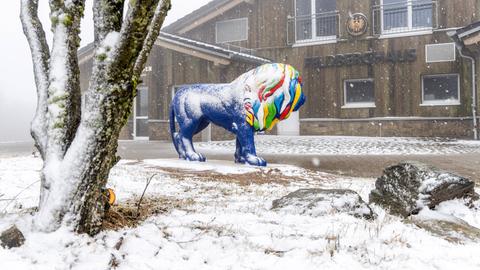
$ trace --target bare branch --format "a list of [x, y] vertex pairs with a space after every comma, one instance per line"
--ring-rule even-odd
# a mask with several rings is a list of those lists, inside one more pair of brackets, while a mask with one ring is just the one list
[[150, 184], [152, 180], [157, 174], [153, 174], [146, 182], [146, 184], [143, 192], [137, 204], [137, 219], [140, 215], [140, 212], [141, 204], [147, 189]]
[[48, 45], [46, 41], [45, 33], [42, 25], [38, 17], [38, 0], [22, 0], [20, 16], [24, 32], [30, 47], [33, 62], [34, 74], [37, 90], [37, 107], [35, 116], [32, 122], [31, 132], [41, 156], [44, 157], [46, 144], [46, 117], [48, 93], [48, 77], [49, 69], [48, 64], [50, 57]]
[[133, 77], [138, 79], [140, 76], [148, 57], [149, 53], [158, 37], [162, 26], [166, 16], [171, 7], [170, 0], [161, 0], [157, 7], [153, 18], [150, 24], [149, 30], [142, 49], [138, 57], [134, 67], [133, 73]]

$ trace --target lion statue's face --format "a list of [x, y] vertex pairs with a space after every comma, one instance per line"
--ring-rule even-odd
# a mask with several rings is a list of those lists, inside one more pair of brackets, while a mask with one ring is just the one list
[[302, 81], [299, 72], [291, 66], [286, 64], [266, 64], [244, 74], [235, 81], [243, 84], [244, 96], [244, 104], [246, 115], [246, 121], [257, 131], [270, 130], [280, 121], [288, 118], [292, 112], [296, 111], [305, 103], [305, 97], [302, 91]]

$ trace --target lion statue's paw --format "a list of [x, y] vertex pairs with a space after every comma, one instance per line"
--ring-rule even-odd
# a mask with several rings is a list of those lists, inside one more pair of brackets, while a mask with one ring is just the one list
[[194, 152], [192, 153], [187, 153], [186, 156], [186, 160], [191, 161], [195, 161], [204, 162], [206, 161], [206, 157], [202, 154]]
[[260, 157], [253, 155], [247, 155], [245, 159], [244, 159], [247, 164], [254, 166], [263, 166], [263, 167], [267, 165], [267, 164], [266, 160]]

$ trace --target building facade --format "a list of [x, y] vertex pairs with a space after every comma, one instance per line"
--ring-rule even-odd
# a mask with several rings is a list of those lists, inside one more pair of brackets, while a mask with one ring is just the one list
[[[122, 136], [126, 139], [142, 139], [161, 140], [168, 139], [168, 107], [176, 86], [194, 83], [228, 83], [247, 70], [266, 62], [281, 62], [291, 64], [302, 73], [307, 101], [298, 114], [293, 115], [288, 122], [280, 124], [272, 134], [386, 136], [414, 136], [474, 138], [474, 99], [479, 97], [472, 74], [472, 62], [464, 58], [449, 35], [459, 29], [479, 20], [480, 3], [475, 0], [368, 0], [362, 1], [340, 0], [214, 0], [208, 4], [165, 28], [150, 56], [138, 94], [135, 111]], [[91, 48], [83, 48], [78, 55], [82, 66], [82, 80], [85, 88], [91, 65]], [[213, 128], [200, 135], [204, 139], [226, 139], [230, 136], [218, 128]]]

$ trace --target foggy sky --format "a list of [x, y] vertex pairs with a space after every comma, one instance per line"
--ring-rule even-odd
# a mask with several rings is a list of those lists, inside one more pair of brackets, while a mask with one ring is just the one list
[[[30, 51], [26, 40], [23, 33], [19, 17], [20, 4], [18, 0], [8, 0], [2, 2], [0, 9], [0, 129], [0, 142], [19, 141], [30, 141], [29, 127], [35, 111], [36, 103], [36, 95]], [[169, 24], [207, 3], [212, 0], [172, 0], [172, 9], [167, 17], [164, 26]], [[93, 41], [92, 0], [86, 0], [85, 16], [82, 22], [81, 47]], [[40, 0], [39, 9], [40, 16], [50, 44], [52, 35], [50, 31], [50, 26], [48, 18], [49, 11], [48, 6], [48, 0]]]

